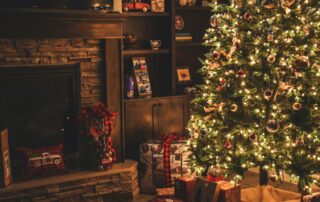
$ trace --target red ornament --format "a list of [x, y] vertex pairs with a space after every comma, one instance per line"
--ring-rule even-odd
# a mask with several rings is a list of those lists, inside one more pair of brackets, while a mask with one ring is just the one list
[[220, 52], [216, 51], [213, 51], [212, 55], [214, 59], [219, 59], [221, 55]]
[[251, 21], [253, 17], [252, 18], [252, 14], [248, 11], [244, 14], [244, 19], [248, 21]]
[[251, 133], [250, 132], [249, 137], [251, 141], [255, 141], [257, 139], [257, 135], [255, 133]]
[[225, 142], [224, 147], [227, 149], [231, 149], [232, 148], [232, 144], [230, 140], [229, 140]]
[[297, 138], [295, 142], [295, 143], [297, 146], [301, 146], [304, 145], [304, 140], [300, 138]]
[[241, 69], [239, 70], [238, 70], [237, 74], [241, 77], [245, 76], [245, 71]]

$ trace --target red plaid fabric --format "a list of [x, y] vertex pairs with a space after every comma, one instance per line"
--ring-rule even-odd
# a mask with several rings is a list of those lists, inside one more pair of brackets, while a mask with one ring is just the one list
[[57, 172], [61, 172], [65, 171], [65, 165], [63, 159], [63, 145], [61, 144], [57, 146], [40, 147], [42, 148], [40, 148], [34, 149], [22, 147], [20, 147], [16, 149], [18, 153], [19, 153], [23, 156], [24, 160], [23, 175], [25, 178], [29, 178], [35, 176], [42, 175], [46, 175], [47, 173], [52, 171]]
[[183, 140], [184, 138], [177, 133], [171, 133], [166, 136], [163, 136], [159, 137], [163, 140], [164, 151], [163, 155], [164, 163], [165, 181], [165, 185], [168, 187], [172, 186], [171, 175], [170, 160], [171, 142], [175, 140]]

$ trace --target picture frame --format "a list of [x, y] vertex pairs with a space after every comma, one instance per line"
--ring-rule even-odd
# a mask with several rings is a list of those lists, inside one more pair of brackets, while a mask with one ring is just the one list
[[0, 130], [1, 140], [0, 138], [1, 144], [0, 143], [1, 157], [1, 164], [0, 168], [1, 172], [0, 187], [6, 187], [12, 183], [12, 176], [11, 167], [10, 154], [8, 138], [8, 130], [6, 129], [4, 130]]
[[177, 81], [178, 85], [186, 85], [191, 83], [192, 81], [190, 72], [190, 68], [187, 66], [178, 66], [176, 72], [177, 70]]
[[150, 1], [151, 3], [151, 12], [165, 12], [165, 0], [152, 0]]
[[152, 90], [148, 72], [148, 68], [147, 66], [145, 57], [134, 57], [136, 58], [132, 58], [132, 62], [134, 73], [136, 86], [138, 95], [140, 98], [143, 97], [151, 97], [152, 95]]

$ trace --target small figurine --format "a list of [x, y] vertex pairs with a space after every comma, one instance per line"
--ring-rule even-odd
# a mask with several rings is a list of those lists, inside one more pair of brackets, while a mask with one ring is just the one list
[[151, 8], [150, 4], [148, 3], [141, 3], [141, 0], [132, 0], [128, 3], [124, 3], [122, 4], [123, 10], [124, 11], [141, 11], [146, 12], [150, 10]]

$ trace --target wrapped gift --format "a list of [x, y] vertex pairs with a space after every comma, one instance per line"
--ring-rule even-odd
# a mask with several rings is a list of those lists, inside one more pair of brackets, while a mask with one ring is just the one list
[[193, 194], [195, 187], [196, 183], [196, 179], [194, 178], [180, 177], [182, 178], [179, 178], [175, 179], [175, 196], [181, 199], [186, 202], [191, 202], [192, 200]]
[[225, 181], [219, 181], [217, 182], [216, 182], [218, 187], [219, 187], [218, 201], [221, 202], [240, 202], [241, 200], [241, 188], [239, 184], [235, 185], [229, 182]]
[[263, 186], [260, 186], [241, 190], [241, 201], [244, 202], [253, 202], [257, 201], [264, 202], [300, 202], [301, 200], [301, 195], [298, 193], [293, 192], [280, 189], [267, 185]]
[[209, 181], [206, 179], [198, 178], [196, 181], [195, 187], [190, 201], [193, 202], [215, 202], [215, 201], [217, 197], [214, 196], [216, 196], [218, 187], [216, 183]]
[[188, 168], [188, 156], [190, 155], [190, 151], [187, 151], [187, 146], [185, 140], [174, 140], [176, 136], [169, 135], [167, 139], [163, 138], [162, 140], [150, 140], [140, 145], [140, 167], [139, 172], [141, 193], [155, 193], [155, 188], [160, 188], [169, 187], [173, 185], [174, 179], [179, 177], [186, 176], [191, 176], [191, 173]]

